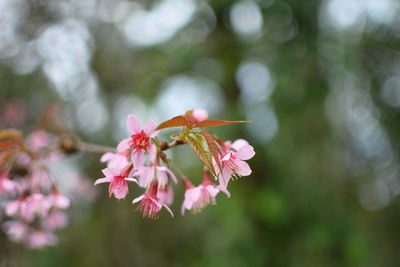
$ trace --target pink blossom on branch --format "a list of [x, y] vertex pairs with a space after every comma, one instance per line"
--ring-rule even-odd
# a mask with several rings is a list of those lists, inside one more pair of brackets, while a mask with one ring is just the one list
[[168, 183], [168, 177], [169, 177], [175, 182], [173, 183], [177, 183], [177, 179], [173, 172], [166, 167], [162, 166], [161, 166], [152, 165], [148, 167], [144, 167], [135, 172], [132, 176], [137, 177], [135, 176], [139, 176], [139, 180], [138, 185], [141, 187], [145, 188], [149, 187], [152, 182], [153, 181], [157, 181], [159, 186], [159, 188], [164, 188]]
[[154, 181], [153, 181], [150, 186], [146, 193], [136, 198], [132, 201], [133, 205], [135, 203], [140, 202], [137, 208], [137, 210], [141, 211], [144, 217], [155, 218], [157, 217], [158, 213], [162, 208], [163, 207], [170, 213], [172, 217], [174, 216], [172, 212], [168, 206], [159, 199], [157, 194], [158, 192], [158, 183]]
[[220, 161], [222, 166], [222, 172], [219, 173], [219, 177], [220, 183], [223, 188], [227, 188], [228, 183], [232, 176], [246, 176], [250, 175], [252, 171], [251, 172], [250, 166], [243, 160], [248, 160], [252, 158], [255, 154], [254, 148], [246, 141], [240, 138], [231, 145], [228, 144], [228, 150], [224, 152], [225, 154]]
[[123, 140], [119, 143], [117, 148], [118, 152], [123, 152], [127, 150], [132, 150], [131, 154], [131, 158], [135, 169], [140, 169], [144, 165], [145, 159], [145, 152], [148, 152], [150, 155], [150, 159], [154, 159], [156, 151], [156, 146], [150, 142], [150, 139], [155, 137], [158, 133], [158, 131], [155, 131], [156, 125], [151, 121], [148, 122], [144, 129], [141, 129], [139, 119], [133, 115], [129, 115], [127, 119], [127, 127], [130, 133], [132, 133], [131, 137], [127, 138]]
[[230, 198], [230, 193], [225, 189], [221, 187], [217, 186], [211, 182], [209, 171], [205, 171], [203, 178], [203, 182], [199, 186], [195, 187], [188, 179], [184, 178], [183, 181], [186, 188], [185, 197], [182, 206], [181, 210], [181, 214], [184, 215], [185, 210], [191, 210], [194, 212], [199, 212], [210, 204], [216, 204], [216, 198], [217, 194], [221, 191], [225, 193]]
[[126, 151], [118, 153], [114, 153], [108, 152], [104, 154], [103, 155], [100, 160], [102, 162], [107, 162], [107, 167], [114, 168], [119, 168], [121, 169], [130, 163], [129, 162], [127, 156], [127, 149]]
[[10, 194], [14, 194], [18, 192], [20, 188], [18, 183], [10, 179], [8, 172], [4, 171], [0, 173], [0, 196]]
[[118, 199], [124, 199], [129, 192], [128, 183], [129, 181], [137, 183], [136, 179], [129, 177], [132, 170], [133, 165], [129, 165], [123, 169], [110, 168], [106, 168], [102, 170], [102, 171], [105, 176], [106, 177], [95, 180], [95, 185], [103, 183], [110, 183], [109, 188], [109, 194], [110, 198], [113, 194]]

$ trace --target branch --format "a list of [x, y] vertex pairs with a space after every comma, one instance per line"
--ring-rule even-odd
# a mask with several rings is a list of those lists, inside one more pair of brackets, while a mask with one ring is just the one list
[[109, 152], [116, 153], [116, 149], [112, 147], [105, 146], [88, 143], [78, 140], [76, 140], [76, 143], [78, 150], [82, 151], [98, 153], [105, 153]]

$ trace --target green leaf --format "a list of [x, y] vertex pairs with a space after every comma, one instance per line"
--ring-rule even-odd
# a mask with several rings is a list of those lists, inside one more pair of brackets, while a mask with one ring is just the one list
[[205, 136], [202, 133], [198, 132], [189, 132], [186, 136], [185, 140], [189, 145], [198, 157], [203, 164], [216, 176], [215, 171], [212, 162], [212, 154], [209, 146]]
[[219, 158], [219, 150], [217, 142], [212, 134], [206, 131], [201, 131], [200, 134], [202, 134], [204, 137], [207, 143], [211, 154], [218, 166], [220, 172], [221, 170], [222, 172], [222, 167]]

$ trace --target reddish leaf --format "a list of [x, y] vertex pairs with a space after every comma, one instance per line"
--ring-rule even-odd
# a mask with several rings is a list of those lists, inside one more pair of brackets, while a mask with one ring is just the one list
[[219, 158], [218, 146], [214, 137], [211, 133], [205, 131], [201, 131], [203, 132], [199, 132], [205, 137], [206, 143], [207, 141], [208, 146], [213, 158], [214, 158], [217, 164], [220, 172], [221, 170], [222, 172], [222, 167]]
[[175, 127], [184, 126], [189, 126], [189, 124], [188, 119], [184, 116], [175, 116], [177, 117], [173, 117], [173, 118], [166, 121], [165, 121], [159, 125], [158, 126], [156, 129], [156, 130], [160, 130], [162, 129]]
[[1, 153], [0, 154], [0, 168], [3, 168], [6, 163], [15, 153], [16, 152], [12, 150], [9, 150], [5, 151]]
[[16, 140], [6, 140], [8, 141], [4, 141], [0, 142], [0, 150], [9, 148], [14, 147], [18, 145], [18, 141], [17, 143]]
[[235, 121], [217, 120], [207, 120], [197, 123], [195, 127], [211, 127], [227, 125], [241, 123], [249, 123], [252, 121]]
[[9, 139], [13, 138], [18, 139], [22, 139], [22, 133], [20, 131], [13, 129], [4, 129], [0, 130], [0, 139]]

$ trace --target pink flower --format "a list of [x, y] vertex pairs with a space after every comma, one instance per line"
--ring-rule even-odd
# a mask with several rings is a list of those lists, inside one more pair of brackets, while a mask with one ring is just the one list
[[140, 169], [144, 165], [145, 159], [144, 153], [148, 152], [152, 161], [155, 157], [156, 147], [154, 144], [150, 143], [150, 139], [155, 137], [158, 133], [158, 131], [155, 131], [156, 126], [153, 121], [149, 121], [143, 130], [140, 126], [139, 119], [133, 115], [129, 115], [127, 119], [127, 126], [128, 130], [132, 133], [131, 137], [123, 140], [119, 143], [117, 148], [118, 152], [123, 152], [129, 149], [132, 149], [131, 159], [134, 164], [135, 169]]
[[168, 176], [176, 183], [178, 182], [177, 181], [176, 177], [171, 170], [170, 170], [166, 167], [153, 165], [148, 167], [144, 167], [135, 172], [132, 176], [139, 176], [139, 180], [138, 184], [140, 187], [147, 188], [152, 182], [153, 181], [157, 180], [158, 183], [160, 188], [164, 188], [168, 183]]
[[32, 188], [42, 188], [49, 189], [52, 187], [53, 183], [49, 174], [46, 170], [39, 166], [32, 165], [30, 178]]
[[54, 137], [45, 131], [41, 130], [39, 130], [32, 132], [27, 138], [26, 143], [29, 148], [34, 151], [36, 151], [36, 152], [49, 146], [50, 143], [54, 141]]
[[100, 160], [102, 162], [107, 162], [107, 167], [112, 168], [122, 169], [123, 168], [129, 164], [128, 160], [126, 155], [123, 155], [127, 153], [114, 153], [108, 152], [103, 155]]
[[58, 238], [53, 234], [54, 233], [37, 230], [33, 230], [28, 236], [26, 242], [28, 247], [33, 249], [38, 248], [38, 249], [47, 246], [52, 246], [58, 243]]
[[0, 195], [5, 194], [13, 194], [17, 191], [19, 190], [19, 184], [14, 181], [10, 180], [9, 176], [7, 172], [1, 172], [0, 175]]
[[70, 199], [64, 195], [61, 194], [54, 186], [52, 192], [48, 198], [52, 206], [53, 206], [60, 209], [68, 209], [70, 205]]
[[53, 162], [60, 159], [62, 155], [59, 151], [55, 150], [48, 150], [49, 146], [56, 143], [58, 140], [55, 136], [43, 130], [36, 130], [29, 135], [26, 140], [27, 147], [31, 150], [36, 153], [41, 152], [47, 152], [42, 155], [41, 156], [41, 160], [44, 161], [49, 162]]
[[167, 185], [163, 188], [159, 188], [157, 194], [157, 196], [160, 200], [162, 202], [169, 206], [173, 203], [173, 201], [174, 195], [173, 190], [171, 185]]
[[208, 111], [203, 109], [195, 109], [192, 111], [192, 115], [194, 119], [196, 122], [200, 122], [206, 120], [208, 117]]
[[216, 197], [219, 192], [222, 191], [229, 197], [230, 195], [228, 191], [223, 188], [217, 186], [212, 183], [208, 172], [206, 172], [203, 177], [203, 183], [196, 187], [191, 184], [189, 180], [185, 178], [183, 181], [186, 188], [187, 189], [185, 193], [184, 200], [181, 210], [182, 215], [184, 215], [185, 210], [191, 210], [194, 212], [198, 212], [210, 204], [216, 204]]
[[57, 211], [59, 212], [52, 212], [48, 214], [49, 215], [42, 219], [42, 226], [47, 229], [52, 230], [63, 228], [68, 225], [68, 216], [63, 212]]
[[7, 221], [3, 223], [2, 228], [12, 241], [17, 242], [19, 242], [23, 240], [27, 235], [29, 230], [29, 226], [24, 223], [20, 221], [12, 220], [14, 221]]
[[22, 202], [21, 207], [21, 214], [22, 218], [23, 218], [29, 222], [32, 222], [35, 216], [35, 215], [39, 217], [45, 217], [47, 214], [52, 205], [50, 201], [43, 194], [39, 193], [34, 193], [30, 195]]
[[137, 180], [133, 178], [129, 178], [129, 175], [132, 169], [132, 163], [125, 168], [121, 170], [120, 169], [110, 168], [106, 168], [102, 170], [102, 171], [106, 177], [96, 180], [95, 185], [108, 182], [110, 183], [109, 188], [109, 196], [111, 197], [112, 193], [117, 199], [121, 199], [125, 198], [129, 191], [128, 185], [128, 181], [136, 182], [137, 184]]
[[134, 199], [132, 203], [135, 203], [140, 202], [140, 203], [137, 208], [137, 210], [141, 211], [144, 217], [145, 216], [146, 216], [150, 218], [155, 218], [162, 207], [166, 207], [165, 208], [171, 215], [173, 218], [173, 214], [169, 207], [159, 199], [157, 195], [158, 189], [158, 183], [156, 182], [152, 182], [147, 192], [139, 197]]
[[248, 164], [243, 160], [247, 160], [251, 158], [255, 155], [254, 148], [246, 141], [242, 139], [239, 139], [232, 144], [231, 147], [234, 150], [231, 150], [221, 159], [222, 171], [219, 176], [220, 180], [220, 183], [222, 187], [226, 188], [230, 179], [234, 175], [243, 176], [247, 176], [251, 174], [251, 170]]
[[3, 205], [4, 210], [6, 215], [10, 217], [14, 216], [20, 213], [24, 202], [28, 195], [28, 194], [24, 193], [21, 197], [16, 200], [5, 202]]

